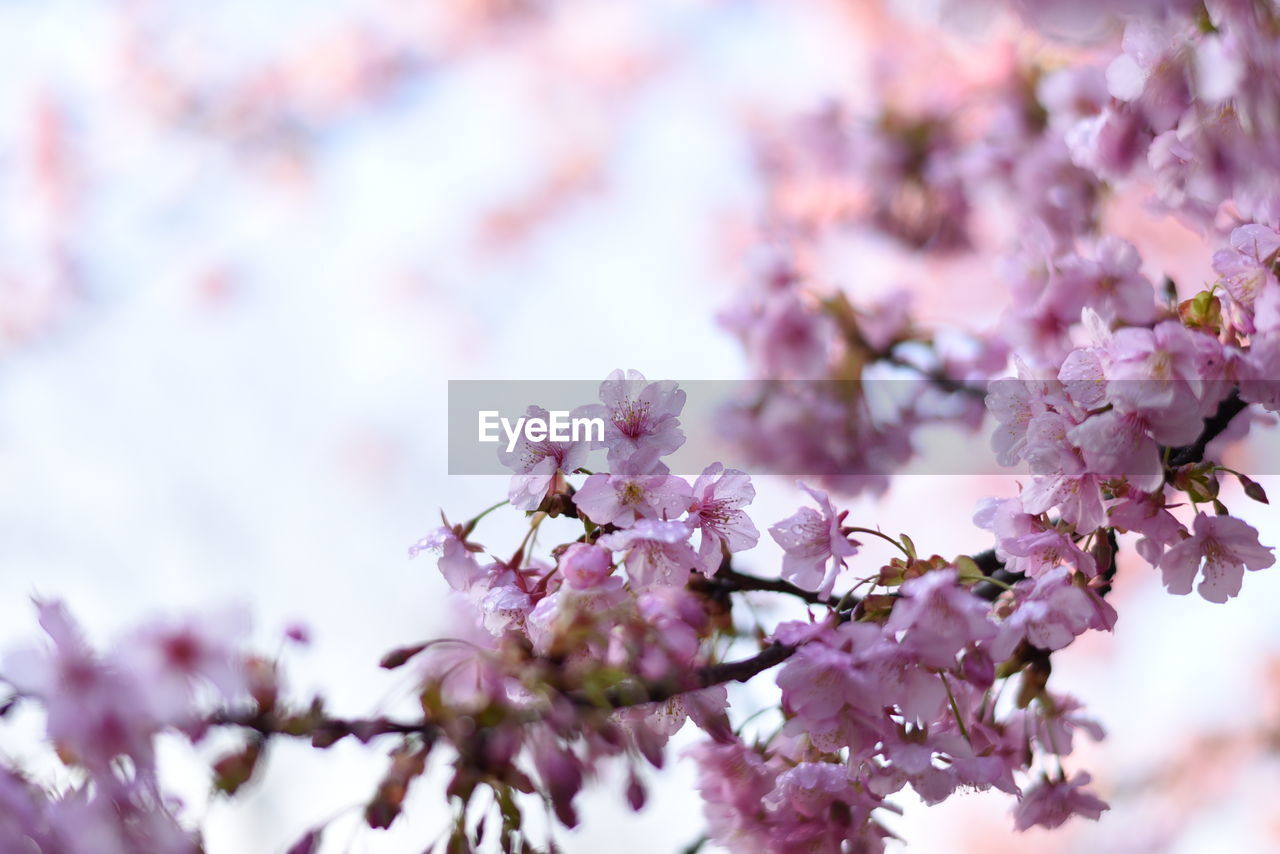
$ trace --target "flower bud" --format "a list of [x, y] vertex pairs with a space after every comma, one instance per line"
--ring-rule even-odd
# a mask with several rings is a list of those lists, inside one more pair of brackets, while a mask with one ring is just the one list
[[583, 590], [594, 588], [604, 581], [612, 572], [610, 551], [599, 546], [582, 543], [576, 543], [567, 548], [560, 560], [559, 567], [565, 581], [572, 589]]
[[985, 690], [991, 687], [995, 678], [995, 665], [989, 653], [985, 649], [977, 648], [966, 651], [962, 663], [962, 667], [965, 680], [980, 690]]
[[643, 784], [634, 773], [629, 776], [626, 794], [628, 803], [634, 812], [639, 812], [644, 806], [647, 799], [647, 793]]

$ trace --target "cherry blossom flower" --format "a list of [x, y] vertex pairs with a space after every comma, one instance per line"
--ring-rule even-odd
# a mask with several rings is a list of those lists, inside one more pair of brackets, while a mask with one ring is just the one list
[[1243, 400], [1258, 404], [1273, 412], [1280, 411], [1280, 330], [1256, 334], [1245, 362], [1244, 376], [1240, 385], [1240, 395]]
[[241, 698], [248, 690], [248, 679], [241, 650], [248, 634], [248, 615], [237, 608], [206, 612], [183, 621], [146, 624], [119, 645], [111, 659], [121, 670], [135, 675], [157, 719], [179, 724], [193, 709], [197, 685], [210, 684], [228, 702]]
[[986, 642], [995, 636], [996, 628], [990, 619], [988, 606], [957, 583], [957, 572], [953, 569], [941, 569], [905, 581], [901, 588], [901, 598], [884, 626], [888, 632], [910, 632], [902, 644], [929, 667], [948, 668], [954, 665], [957, 654], [967, 647]]
[[784, 578], [806, 589], [829, 595], [834, 585], [837, 573], [845, 566], [845, 559], [857, 553], [858, 544], [842, 532], [841, 525], [848, 511], [836, 513], [826, 493], [800, 484], [819, 506], [820, 510], [804, 507], [791, 516], [770, 527], [769, 533], [784, 550], [782, 573]]
[[611, 550], [626, 552], [625, 562], [628, 575], [634, 587], [641, 588], [658, 585], [683, 585], [687, 580], [689, 572], [697, 570], [708, 574], [689, 542], [692, 530], [685, 522], [645, 519], [638, 522], [632, 527], [599, 537], [595, 543]]
[[1025, 830], [1037, 826], [1051, 829], [1059, 826], [1076, 814], [1094, 820], [1110, 807], [1103, 801], [1082, 789], [1091, 782], [1091, 776], [1085, 772], [1079, 772], [1068, 781], [1064, 779], [1052, 780], [1045, 778], [1024, 794], [1014, 811], [1015, 825], [1018, 830]]
[[1092, 556], [1080, 549], [1069, 533], [1048, 524], [1039, 517], [1025, 512], [1018, 498], [1001, 500], [993, 499], [984, 500], [975, 514], [974, 522], [980, 527], [993, 532], [996, 536], [996, 553], [1004, 561], [1006, 568], [1034, 577], [1045, 573], [1064, 562], [1090, 577], [1097, 573], [1096, 562]]
[[[1280, 282], [1276, 275], [1276, 260], [1280, 250], [1280, 233], [1263, 225], [1249, 224], [1233, 229], [1230, 238], [1230, 248], [1220, 250], [1213, 255], [1213, 268], [1220, 274], [1223, 285], [1234, 301], [1248, 310], [1252, 310], [1259, 296], [1265, 291], [1280, 288]], [[1254, 332], [1249, 327], [1246, 332]]]
[[986, 405], [1001, 425], [992, 433], [992, 444], [1001, 465], [1010, 466], [1022, 459], [1026, 449], [1028, 428], [1035, 417], [1046, 412], [1061, 399], [1060, 385], [1054, 380], [1036, 378], [1031, 368], [1019, 360], [1017, 378], [997, 379], [988, 384]]
[[694, 483], [687, 521], [702, 534], [698, 551], [706, 575], [712, 575], [718, 570], [722, 559], [721, 549], [733, 553], [753, 548], [759, 540], [759, 533], [751, 520], [742, 509], [755, 498], [755, 490], [745, 472], [731, 469], [726, 470], [721, 463], [713, 463], [704, 470]]
[[1103, 477], [1089, 472], [1079, 450], [1069, 441], [1074, 424], [1057, 412], [1045, 412], [1035, 417], [1029, 426], [1026, 455], [1033, 477], [1031, 483], [1024, 487], [1021, 498], [1024, 509], [1035, 516], [1056, 507], [1064, 520], [1074, 525], [1077, 532], [1082, 534], [1092, 532], [1105, 524], [1106, 518], [1102, 489]]
[[437, 564], [442, 575], [453, 589], [464, 592], [469, 590], [483, 572], [473, 555], [476, 549], [459, 536], [456, 530], [448, 526], [442, 526], [433, 530], [426, 536], [410, 547], [409, 554], [411, 558], [424, 551], [437, 551], [441, 555]]
[[616, 471], [629, 471], [637, 474], [664, 473], [668, 470], [659, 458], [680, 448], [686, 442], [678, 418], [685, 404], [687, 394], [671, 381], [649, 383], [640, 372], [615, 370], [600, 386], [601, 404], [593, 404], [574, 411], [582, 417], [602, 417], [606, 423], [604, 441], [610, 466]]
[[776, 772], [768, 768], [762, 756], [737, 740], [727, 744], [701, 743], [688, 751], [698, 765], [697, 786], [703, 801], [709, 832], [718, 843], [736, 850], [765, 851], [767, 842], [766, 817], [763, 800], [773, 789]]
[[[883, 700], [873, 656], [864, 651], [856, 654], [825, 643], [811, 643], [804, 646], [788, 659], [777, 678], [777, 684], [782, 690], [782, 705], [792, 716], [791, 731], [804, 733], [816, 744], [832, 750], [851, 745], [866, 747], [876, 744], [882, 724]], [[857, 641], [877, 645], [881, 637], [877, 628], [864, 627], [841, 631]]]
[[62, 602], [37, 602], [41, 624], [53, 645], [12, 651], [4, 658], [4, 677], [18, 692], [38, 697], [45, 705], [49, 740], [97, 777], [109, 777], [111, 761], [123, 755], [135, 762], [140, 776], [148, 780], [154, 772], [154, 749], [151, 738], [164, 724], [156, 718], [132, 674], [114, 667], [90, 647], [81, 630]]
[[1074, 697], [1045, 694], [1042, 698], [1039, 710], [1034, 712], [1029, 708], [1023, 719], [1028, 724], [1031, 734], [1042, 750], [1058, 756], [1068, 756], [1074, 751], [1075, 732], [1082, 731], [1095, 741], [1101, 741], [1105, 736], [1105, 731], [1096, 721], [1081, 714], [1082, 704]]
[[1223, 603], [1240, 593], [1245, 569], [1256, 571], [1273, 565], [1276, 561], [1271, 548], [1260, 545], [1256, 529], [1239, 519], [1228, 516], [1210, 516], [1199, 512], [1194, 521], [1192, 535], [1167, 549], [1159, 561], [1165, 586], [1172, 593], [1183, 595], [1190, 593], [1197, 575], [1203, 574], [1197, 590], [1209, 602]]
[[1156, 496], [1137, 494], [1129, 497], [1109, 508], [1109, 521], [1117, 529], [1135, 531], [1143, 535], [1136, 545], [1137, 552], [1151, 565], [1158, 565], [1160, 557], [1168, 546], [1180, 541], [1184, 528], [1164, 506], [1163, 501]]
[[681, 478], [664, 474], [652, 475], [637, 475], [596, 473], [590, 476], [574, 497], [575, 505], [597, 525], [612, 524], [627, 526], [641, 518], [658, 519], [672, 519], [683, 515], [689, 506], [692, 492], [689, 484]]
[[[1195, 341], [1196, 335], [1179, 323], [1166, 321], [1152, 328], [1126, 327], [1117, 331], [1108, 343], [1108, 398], [1131, 412], [1141, 412], [1147, 419], [1155, 438], [1165, 444], [1177, 445], [1192, 441], [1200, 429], [1198, 410], [1193, 401], [1201, 389], [1200, 363], [1203, 356]], [[1181, 396], [1192, 403], [1189, 417], [1178, 417], [1188, 409]]]
[[[1071, 444], [1080, 449], [1088, 472], [1104, 479], [1123, 478], [1134, 487], [1143, 491], [1153, 491], [1159, 487], [1164, 477], [1159, 444], [1151, 434], [1150, 426], [1141, 414], [1131, 412], [1126, 414], [1113, 409], [1089, 417], [1071, 429], [1068, 435]], [[1190, 413], [1196, 425], [1201, 423], [1193, 408]]]
[[831, 361], [835, 346], [836, 331], [830, 318], [814, 310], [800, 300], [794, 291], [786, 291], [775, 295], [762, 304], [758, 317], [748, 328], [747, 343], [756, 360], [761, 375], [771, 379], [814, 379], [822, 377]]
[[1072, 571], [1063, 566], [1043, 574], [1033, 581], [1024, 581], [1016, 586], [1014, 609], [1004, 618], [990, 647], [991, 655], [998, 660], [1007, 659], [1022, 639], [1041, 649], [1052, 650], [1064, 648], [1087, 629], [1111, 630], [1117, 618], [1115, 610], [1094, 592], [1072, 582]]
[[1130, 324], [1140, 325], [1151, 322], [1157, 315], [1154, 286], [1141, 272], [1141, 259], [1133, 244], [1108, 234], [1100, 240], [1097, 249], [1096, 259], [1084, 259], [1074, 256], [1059, 262], [1059, 276], [1064, 286], [1078, 289], [1082, 302], [1108, 319], [1117, 319]]
[[613, 567], [609, 551], [597, 545], [582, 543], [574, 543], [567, 548], [560, 558], [558, 566], [561, 575], [568, 586], [580, 590], [587, 590], [598, 586], [612, 573]]
[[[535, 510], [552, 487], [557, 476], [571, 473], [586, 463], [593, 444], [590, 440], [584, 438], [577, 441], [554, 441], [549, 439], [534, 442], [522, 431], [513, 450], [501, 447], [498, 453], [501, 463], [516, 472], [511, 481], [507, 496], [513, 507], [524, 510]], [[526, 415], [529, 419], [537, 418], [549, 423], [551, 414], [543, 407], [529, 406]], [[569, 413], [570, 421], [588, 416], [587, 407], [578, 407]]]

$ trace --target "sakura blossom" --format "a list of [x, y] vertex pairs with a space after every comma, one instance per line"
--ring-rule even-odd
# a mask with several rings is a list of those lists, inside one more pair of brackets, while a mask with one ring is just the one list
[[1082, 789], [1091, 782], [1090, 774], [1081, 771], [1069, 780], [1052, 780], [1046, 779], [1028, 791], [1017, 809], [1016, 822], [1018, 829], [1024, 830], [1036, 825], [1051, 829], [1059, 826], [1075, 815], [1096, 819], [1109, 807], [1095, 796]]
[[[576, 470], [586, 462], [593, 441], [585, 437], [577, 440], [557, 441], [549, 437], [540, 441], [533, 441], [521, 431], [512, 450], [502, 449], [498, 452], [500, 460], [515, 471], [508, 493], [508, 499], [514, 507], [526, 510], [536, 509], [552, 488], [556, 478]], [[530, 406], [525, 417], [542, 419], [543, 423], [550, 422], [550, 414], [545, 408]], [[582, 407], [568, 414], [569, 420], [585, 417]]]
[[1001, 622], [990, 647], [991, 654], [1000, 661], [1008, 658], [1019, 643], [1025, 640], [1038, 648], [1052, 650], [1063, 648], [1088, 629], [1110, 630], [1118, 619], [1115, 610], [1093, 590], [1073, 584], [1073, 574], [1067, 568], [1059, 568], [1042, 575], [1034, 581], [1020, 582], [1022, 590], [1016, 591], [1014, 608]]
[[759, 533], [743, 508], [755, 497], [755, 490], [746, 474], [738, 470], [724, 469], [723, 464], [714, 463], [705, 469], [693, 484], [688, 521], [701, 535], [698, 552], [705, 573], [714, 574], [721, 561], [721, 549], [733, 554], [754, 547], [759, 539]]
[[602, 583], [612, 571], [611, 553], [598, 545], [582, 543], [576, 543], [569, 546], [561, 557], [558, 567], [566, 583], [576, 589], [591, 589]]
[[[0, 201], [0, 346], [7, 355], [0, 458], [26, 514], [0, 508], [5, 557], [54, 567], [31, 578], [35, 629], [0, 653], [0, 852], [216, 854], [255, 788], [281, 810], [262, 845], [301, 854], [332, 849], [528, 852], [676, 847], [776, 854], [1024, 846], [1033, 827], [1072, 847], [1267, 846], [1275, 828], [1249, 835], [1220, 814], [1269, 792], [1243, 765], [1275, 757], [1273, 701], [1226, 671], [1268, 647], [1258, 623], [1275, 562], [1264, 444], [1280, 405], [1280, 9], [1259, 0], [945, 0], [935, 3], [701, 0], [666, 5], [546, 0], [275, 10], [242, 45], [204, 12], [133, 3], [102, 12], [102, 42], [59, 60], [36, 9], [0, 11], [41, 58], [11, 74], [10, 202]], [[449, 416], [427, 385], [467, 375], [511, 385], [527, 421], [598, 420], [603, 436], [559, 437], [508, 430], [493, 479], [458, 474], [429, 455]], [[153, 444], [162, 432], [183, 442], [147, 450], [157, 460], [207, 465], [255, 510], [237, 516], [213, 499], [164, 506], [155, 483], [83, 450]], [[248, 553], [286, 565], [243, 591], [271, 625], [201, 597], [195, 614], [137, 619], [127, 612]], [[184, 555], [172, 585], [117, 585], [99, 602], [77, 602], [65, 566], [110, 540], [147, 567]], [[268, 327], [273, 359], [250, 347], [223, 389], [182, 356], [210, 340], [219, 365]], [[262, 411], [308, 425], [285, 441], [264, 441], [243, 388], [289, 401]], [[275, 772], [305, 754], [325, 797], [275, 798]], [[1225, 729], [1203, 741], [1174, 713], [1192, 691]], [[654, 814], [691, 778], [703, 819]], [[361, 655], [378, 643], [361, 682], [339, 656], [299, 662], [314, 649]], [[44, 471], [76, 512], [45, 520]], [[1135, 725], [1162, 754], [1137, 776], [1122, 754], [1146, 750]], [[718, 374], [735, 394], [707, 408], [698, 389]], [[330, 616], [314, 626], [279, 617], [283, 603]], [[309, 258], [302, 298], [278, 280]], [[33, 445], [30, 459], [3, 453], [10, 430]], [[216, 423], [189, 441], [185, 406]], [[137, 391], [172, 369], [162, 404]], [[586, 387], [556, 411], [543, 382], [567, 389]], [[145, 347], [112, 352], [112, 337], [142, 336]], [[1184, 838], [1194, 814], [1219, 820]], [[930, 808], [977, 790], [957, 811]]]
[[1207, 601], [1221, 603], [1240, 594], [1245, 570], [1256, 571], [1272, 566], [1276, 561], [1271, 548], [1259, 544], [1257, 530], [1242, 520], [1227, 516], [1214, 516], [1198, 513], [1195, 518], [1191, 535], [1166, 550], [1159, 560], [1166, 588], [1172, 593], [1183, 595], [1190, 593], [1197, 576], [1201, 579], [1197, 590]]
[[829, 594], [835, 585], [837, 572], [845, 566], [845, 559], [857, 553], [858, 545], [841, 529], [847, 510], [837, 514], [829, 498], [825, 493], [802, 485], [802, 487], [819, 506], [819, 510], [807, 507], [800, 508], [795, 514], [770, 527], [770, 535], [784, 549], [783, 577], [804, 588]]
[[632, 370], [625, 372], [619, 369], [611, 374], [600, 386], [600, 403], [584, 407], [579, 412], [582, 417], [603, 417], [606, 425], [604, 442], [608, 450], [609, 463], [616, 468], [646, 474], [664, 470], [660, 458], [676, 450], [684, 443], [685, 437], [678, 425], [678, 417], [685, 404], [685, 393], [670, 382], [648, 382], [639, 371]]
[[595, 523], [629, 525], [642, 518], [663, 520], [684, 515], [688, 508], [692, 490], [684, 479], [668, 475], [612, 475], [601, 473], [590, 475], [576, 496], [576, 504]]
[[688, 541], [692, 532], [687, 523], [680, 521], [662, 521], [647, 519], [638, 522], [631, 528], [600, 537], [596, 543], [614, 551], [624, 551], [627, 571], [634, 584], [643, 587], [653, 585], [677, 585], [683, 582], [691, 570], [707, 571]]

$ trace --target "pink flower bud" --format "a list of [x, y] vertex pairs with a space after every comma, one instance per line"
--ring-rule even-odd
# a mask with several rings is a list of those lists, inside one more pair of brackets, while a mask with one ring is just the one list
[[626, 792], [627, 800], [633, 811], [639, 812], [644, 806], [647, 800], [647, 793], [643, 784], [634, 773], [629, 778]]
[[611, 555], [608, 550], [598, 546], [581, 543], [575, 543], [566, 550], [560, 560], [559, 567], [565, 582], [573, 589], [584, 590], [594, 588], [604, 581], [612, 572]]

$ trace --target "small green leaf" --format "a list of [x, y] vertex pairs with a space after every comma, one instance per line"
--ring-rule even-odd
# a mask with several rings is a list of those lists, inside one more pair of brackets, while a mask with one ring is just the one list
[[954, 564], [957, 570], [959, 581], [962, 583], [975, 583], [979, 581], [984, 577], [984, 573], [973, 558], [963, 554], [955, 559]]

